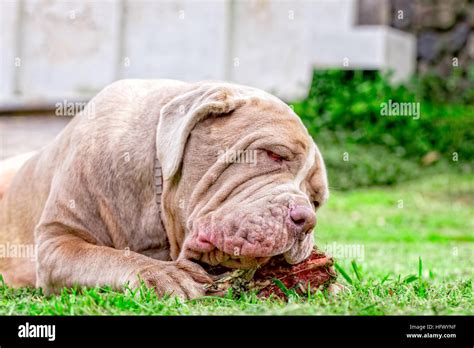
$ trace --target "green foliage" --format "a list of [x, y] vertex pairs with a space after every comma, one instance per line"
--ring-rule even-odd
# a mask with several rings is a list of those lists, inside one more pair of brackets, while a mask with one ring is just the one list
[[[373, 185], [388, 185], [418, 176], [427, 171], [422, 165], [422, 157], [432, 152], [437, 157], [433, 162], [437, 163], [434, 171], [457, 170], [468, 172], [472, 170], [474, 158], [474, 105], [437, 103], [436, 97], [443, 103], [458, 90], [454, 88], [449, 92], [444, 86], [435, 91], [433, 86], [441, 82], [425, 77], [415, 79], [407, 86], [401, 85], [393, 86], [380, 73], [373, 71], [353, 71], [329, 70], [327, 71], [315, 71], [310, 92], [305, 100], [293, 104], [294, 110], [302, 119], [323, 152], [330, 176], [330, 184], [340, 189]], [[382, 105], [390, 101], [394, 103], [419, 103], [420, 109], [419, 119], [416, 115], [408, 116], [382, 116], [381, 111]], [[472, 90], [451, 99], [464, 101], [472, 99]], [[453, 153], [457, 153], [458, 161], [452, 162]], [[437, 94], [443, 94], [443, 100]]]
[[428, 72], [411, 80], [412, 89], [415, 90], [418, 98], [423, 100], [437, 104], [441, 103], [448, 104], [459, 104], [474, 105], [474, 63], [471, 63], [465, 70], [461, 69], [453, 69], [453, 73], [448, 78], [444, 78], [433, 72]]

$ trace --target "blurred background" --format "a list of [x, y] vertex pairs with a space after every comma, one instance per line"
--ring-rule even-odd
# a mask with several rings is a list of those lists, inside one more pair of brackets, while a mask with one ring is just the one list
[[[277, 95], [290, 104], [302, 119], [321, 149], [327, 164], [332, 195], [329, 205], [323, 209], [316, 236], [319, 244], [362, 245], [365, 251], [361, 266], [384, 275], [387, 270], [409, 272], [420, 256], [428, 260], [430, 276], [440, 275], [454, 279], [472, 274], [474, 250], [474, 88], [474, 0], [327, 0], [287, 1], [268, 0], [180, 1], [120, 1], [0, 0], [0, 159], [41, 147], [53, 138], [96, 92], [112, 81], [124, 78], [167, 78], [191, 81], [219, 79], [255, 86]], [[384, 116], [381, 110], [388, 103], [413, 103], [420, 111], [418, 117], [412, 113], [391, 117]], [[343, 254], [340, 259], [349, 261], [352, 256]]]
[[[353, 143], [378, 145], [372, 152], [377, 159], [386, 150], [398, 157], [416, 156], [419, 164], [433, 164], [457, 151], [464, 162], [459, 167], [466, 170], [473, 153], [470, 129], [464, 123], [472, 124], [468, 106], [474, 103], [474, 3], [468, 0], [300, 0], [294, 1], [264, 0], [186, 1], [100, 0], [96, 1], [54, 0], [1, 0], [0, 5], [0, 105], [1, 159], [41, 146], [55, 135], [90, 98], [108, 84], [121, 78], [168, 78], [189, 81], [217, 79], [255, 86], [275, 94], [294, 106], [314, 135], [324, 129], [337, 137], [323, 142], [338, 140]], [[343, 180], [336, 179], [335, 186], [342, 188], [364, 184], [389, 184], [408, 176], [416, 168], [404, 169], [392, 164], [385, 174], [367, 163], [370, 158], [356, 164], [368, 182], [354, 178], [351, 169]], [[420, 103], [423, 117], [415, 122], [400, 118], [393, 119], [380, 117], [380, 104], [389, 100]], [[35, 112], [66, 117], [9, 118], [5, 115]], [[456, 113], [455, 121], [445, 121], [451, 113]], [[434, 104], [444, 104], [448, 110], [439, 107]], [[331, 162], [339, 170], [343, 168]]]

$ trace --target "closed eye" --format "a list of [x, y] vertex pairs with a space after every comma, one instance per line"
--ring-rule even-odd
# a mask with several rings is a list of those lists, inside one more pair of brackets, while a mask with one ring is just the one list
[[266, 150], [266, 152], [269, 158], [276, 162], [281, 162], [286, 159], [282, 156], [269, 150]]

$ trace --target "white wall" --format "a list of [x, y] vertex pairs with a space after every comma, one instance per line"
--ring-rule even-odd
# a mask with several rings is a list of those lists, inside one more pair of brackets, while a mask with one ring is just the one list
[[412, 36], [387, 27], [377, 26], [355, 27], [357, 0], [174, 0], [157, 1], [141, 0], [1, 0], [0, 5], [0, 109], [13, 105], [28, 105], [65, 99], [87, 99], [107, 84], [117, 79], [130, 77], [151, 78], [170, 78], [191, 81], [206, 79], [222, 79], [263, 88], [287, 100], [304, 97], [308, 89], [313, 68], [322, 67], [395, 69], [395, 82], [405, 79], [413, 73], [415, 62], [415, 42]]

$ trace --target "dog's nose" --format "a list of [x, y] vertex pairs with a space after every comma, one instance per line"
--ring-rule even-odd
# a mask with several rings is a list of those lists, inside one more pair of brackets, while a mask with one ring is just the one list
[[297, 205], [292, 207], [290, 211], [290, 217], [292, 221], [297, 228], [299, 232], [307, 234], [312, 231], [316, 224], [316, 215], [314, 211], [310, 208], [306, 206], [301, 205]]

